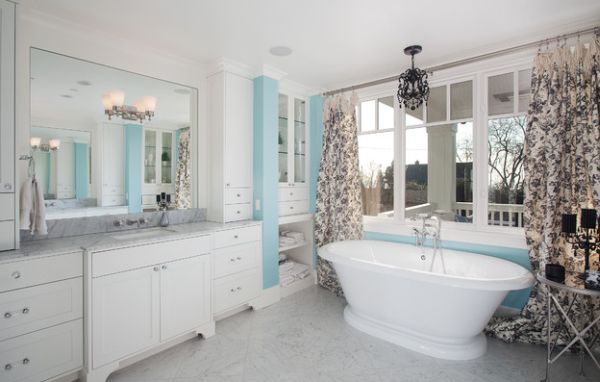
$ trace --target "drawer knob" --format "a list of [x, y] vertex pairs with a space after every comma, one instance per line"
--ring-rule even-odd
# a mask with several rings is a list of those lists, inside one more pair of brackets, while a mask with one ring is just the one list
[[19, 279], [21, 277], [21, 273], [18, 271], [14, 271], [11, 275], [11, 277], [15, 279]]
[[12, 316], [13, 315], [9, 312], [7, 312], [4, 314], [4, 318], [6, 319], [10, 319]]
[[230, 183], [226, 183], [226, 186], [229, 187], [230, 185]]
[[161, 269], [157, 266], [155, 266], [154, 268], [153, 266], [153, 271], [157, 272]]
[[230, 292], [234, 293], [236, 291], [233, 287], [231, 290], [230, 288]]
[[290, 210], [293, 210], [295, 208], [292, 206], [290, 206]]
[[27, 307], [26, 307], [22, 309], [22, 314], [28, 314], [30, 311], [31, 310]]
[[242, 288], [243, 287], [239, 286], [238, 285], [237, 290], [242, 290]]
[[167, 265], [162, 265], [161, 268], [162, 270], [166, 270], [167, 269]]
[[240, 211], [238, 210], [237, 209], [236, 214], [240, 214]]
[[31, 361], [27, 358], [24, 358], [22, 361], [22, 362], [24, 365], [28, 365], [30, 362]]
[[242, 260], [242, 258], [238, 256], [236, 259], [238, 260]]
[[235, 195], [238, 197], [242, 197], [241, 196], [239, 193]]
[[[238, 235], [234, 235], [234, 239], [237, 239], [238, 237]], [[238, 213], [239, 213], [239, 212], [238, 211]]]
[[230, 258], [231, 263], [232, 262], [235, 262], [235, 258]]
[[290, 196], [293, 196], [294, 195], [293, 192], [290, 192]]
[[5, 371], [6, 369], [7, 371], [12, 369], [12, 365], [9, 363], [10, 364], [6, 364], [4, 367]]

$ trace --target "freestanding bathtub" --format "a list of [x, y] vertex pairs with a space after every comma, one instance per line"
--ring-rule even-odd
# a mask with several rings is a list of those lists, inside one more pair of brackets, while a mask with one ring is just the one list
[[527, 288], [533, 284], [533, 275], [521, 266], [505, 260], [477, 254], [447, 250], [443, 250], [443, 259], [438, 253], [433, 260], [433, 250], [429, 248], [420, 249], [412, 245], [380, 241], [359, 240], [330, 243], [319, 249], [319, 256], [333, 263], [348, 303], [344, 311], [344, 316], [347, 323], [359, 330], [409, 349], [438, 358], [454, 360], [467, 360], [477, 358], [486, 352], [486, 339], [482, 331], [509, 291]]

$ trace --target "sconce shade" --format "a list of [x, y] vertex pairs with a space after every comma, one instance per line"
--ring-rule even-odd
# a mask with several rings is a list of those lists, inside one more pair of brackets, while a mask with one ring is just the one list
[[102, 102], [104, 109], [104, 110], [108, 110], [112, 109], [112, 100], [110, 95], [107, 94], [102, 96]]
[[110, 97], [112, 105], [112, 106], [116, 106], [120, 107], [124, 105], [125, 96], [123, 92], [119, 90], [115, 90], [110, 93]]
[[597, 218], [597, 213], [595, 209], [587, 209], [585, 208], [581, 210], [581, 219], [580, 224], [582, 228], [591, 229], [592, 229], [596, 228]]
[[133, 106], [135, 107], [138, 112], [145, 112], [146, 110], [144, 103], [141, 100], [139, 101], [134, 102]]
[[563, 214], [562, 217], [562, 231], [563, 233], [572, 234], [576, 233], [576, 227], [577, 215], [575, 214]]
[[60, 139], [50, 139], [49, 142], [49, 146], [51, 150], [55, 150], [59, 148], [60, 144]]
[[144, 96], [142, 99], [143, 107], [144, 105], [144, 110], [142, 111], [154, 112], [155, 110], [156, 105], [157, 101], [156, 97], [150, 96]]
[[41, 138], [39, 137], [31, 137], [30, 140], [30, 146], [33, 147], [39, 147], [41, 144]]

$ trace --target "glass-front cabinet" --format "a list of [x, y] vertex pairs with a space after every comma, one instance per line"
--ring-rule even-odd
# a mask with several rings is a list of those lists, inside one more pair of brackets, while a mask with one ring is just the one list
[[280, 215], [287, 215], [304, 213], [308, 212], [308, 176], [307, 172], [308, 148], [307, 102], [305, 98], [287, 94], [279, 93], [278, 135], [279, 186], [279, 209]]
[[153, 207], [155, 203], [155, 195], [162, 192], [174, 194], [174, 185], [173, 181], [175, 168], [175, 133], [172, 131], [148, 128], [144, 128], [143, 145], [143, 180], [142, 203], [145, 208]]

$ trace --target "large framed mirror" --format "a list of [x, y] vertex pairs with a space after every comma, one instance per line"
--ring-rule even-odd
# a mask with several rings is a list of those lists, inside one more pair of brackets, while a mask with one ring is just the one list
[[196, 207], [195, 193], [193, 189], [195, 169], [192, 152], [197, 131], [197, 89], [182, 85], [43, 50], [31, 48], [31, 121], [30, 140], [32, 163], [29, 176], [35, 176], [43, 188], [48, 220], [64, 218], [129, 213], [156, 210], [158, 197], [170, 203], [171, 208], [184, 209]]

